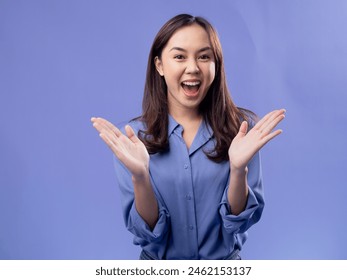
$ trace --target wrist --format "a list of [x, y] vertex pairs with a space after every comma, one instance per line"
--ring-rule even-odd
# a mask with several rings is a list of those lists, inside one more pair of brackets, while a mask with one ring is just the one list
[[243, 167], [236, 167], [231, 164], [230, 165], [230, 170], [231, 174], [234, 174], [239, 176], [243, 176], [247, 175], [248, 171], [248, 167], [247, 166]]
[[141, 171], [136, 173], [137, 174], [133, 173], [132, 176], [132, 181], [135, 183], [139, 183], [148, 182], [149, 180], [149, 170], [145, 168], [143, 168], [145, 169]]

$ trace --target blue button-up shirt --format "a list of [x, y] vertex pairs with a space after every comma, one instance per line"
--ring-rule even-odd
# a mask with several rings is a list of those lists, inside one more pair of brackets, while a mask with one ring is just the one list
[[[152, 231], [136, 210], [131, 175], [124, 165], [115, 159], [115, 168], [122, 197], [122, 204], [125, 223], [129, 231], [134, 234], [134, 244], [139, 245], [154, 259], [225, 259], [236, 249], [240, 249], [247, 238], [246, 230], [260, 219], [264, 205], [260, 157], [259, 153], [255, 155], [248, 165], [248, 182], [249, 194], [245, 210], [237, 216], [231, 214], [227, 196], [230, 172], [230, 166], [228, 161], [217, 163], [208, 159], [204, 152], [213, 150], [215, 143], [212, 130], [208, 124], [202, 122], [190, 148], [188, 149], [182, 136], [183, 128], [169, 115], [169, 123], [168, 132], [170, 148], [167, 152], [157, 153], [150, 156], [150, 179], [159, 205], [159, 218]], [[145, 129], [140, 121], [134, 121], [129, 124], [137, 133], [139, 129]]]

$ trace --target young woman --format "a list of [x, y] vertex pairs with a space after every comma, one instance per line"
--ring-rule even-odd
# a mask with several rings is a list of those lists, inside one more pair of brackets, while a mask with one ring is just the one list
[[169, 20], [160, 30], [154, 40], [149, 57], [143, 103], [143, 113], [139, 118], [132, 120], [123, 132], [103, 118], [92, 118], [93, 124], [106, 144], [110, 147], [116, 157], [115, 166], [122, 197], [124, 217], [127, 228], [134, 234], [134, 243], [142, 247], [140, 259], [240, 259], [239, 252], [247, 237], [246, 231], [260, 219], [264, 205], [260, 157], [259, 150], [269, 141], [281, 133], [281, 129], [273, 131], [286, 114], [284, 109], [272, 111], [255, 124], [254, 116], [251, 112], [236, 107], [232, 101], [226, 83], [221, 45], [216, 32], [209, 22], [203, 18], [182, 14]]

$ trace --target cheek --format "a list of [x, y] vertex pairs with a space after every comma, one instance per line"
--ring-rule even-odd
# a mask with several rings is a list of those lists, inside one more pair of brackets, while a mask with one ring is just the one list
[[182, 74], [182, 72], [179, 67], [175, 67], [174, 65], [165, 65], [167, 66], [164, 73], [164, 77], [166, 81], [167, 84], [175, 85], [176, 84], [180, 81]]
[[211, 79], [211, 83], [214, 79], [215, 75], [215, 64], [216, 63], [212, 62], [209, 67], [209, 71]]
[[168, 79], [172, 79], [172, 78], [177, 76], [179, 71], [179, 68], [173, 63], [165, 63], [162, 68], [163, 70], [164, 76], [168, 78]]

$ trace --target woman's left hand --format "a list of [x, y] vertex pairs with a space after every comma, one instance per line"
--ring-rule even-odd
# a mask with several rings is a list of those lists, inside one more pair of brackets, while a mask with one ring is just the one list
[[248, 128], [248, 123], [244, 120], [241, 125], [238, 133], [231, 143], [230, 147], [228, 152], [230, 161], [230, 166], [232, 170], [245, 170], [247, 165], [254, 155], [267, 143], [283, 131], [279, 129], [273, 132], [273, 130], [285, 117], [285, 109], [276, 110], [269, 113], [260, 120], [251, 130], [247, 132]]

